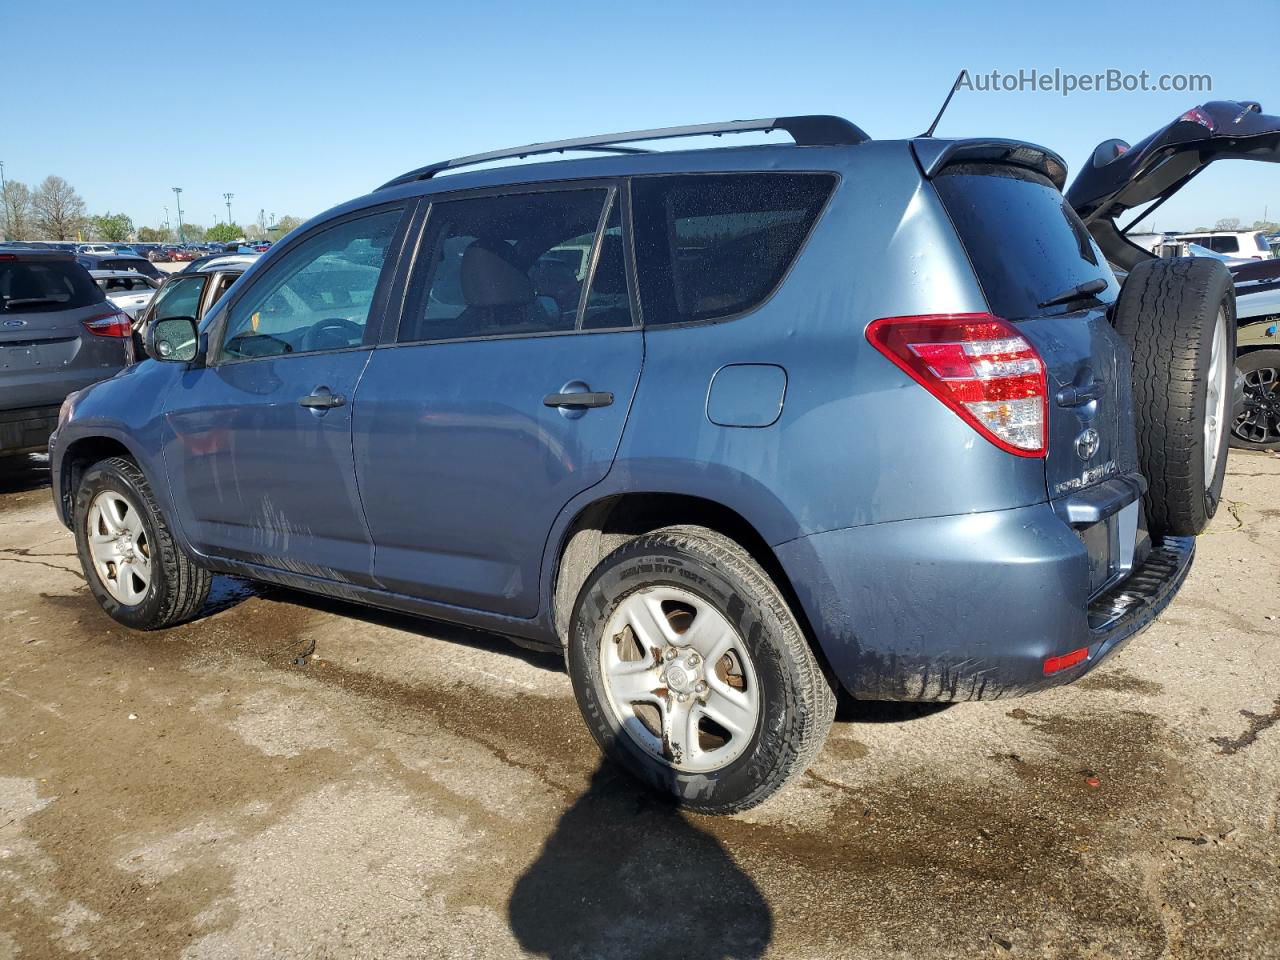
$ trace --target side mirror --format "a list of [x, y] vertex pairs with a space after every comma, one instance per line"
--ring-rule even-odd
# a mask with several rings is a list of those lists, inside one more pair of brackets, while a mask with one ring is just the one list
[[154, 359], [166, 362], [191, 362], [197, 358], [199, 351], [199, 335], [195, 318], [179, 316], [163, 319], [150, 324], [146, 337], [145, 349], [148, 355]]

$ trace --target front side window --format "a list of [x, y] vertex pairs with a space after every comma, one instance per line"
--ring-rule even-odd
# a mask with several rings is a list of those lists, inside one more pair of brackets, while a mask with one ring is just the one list
[[[406, 313], [398, 337], [400, 343], [499, 336], [529, 335], [631, 326], [631, 316], [622, 263], [620, 214], [615, 196], [606, 188], [476, 197], [433, 203], [418, 266], [424, 277], [414, 304]], [[600, 255], [596, 257], [597, 237], [601, 237]]]
[[773, 292], [795, 258], [835, 185], [835, 177], [829, 174], [751, 173], [720, 175], [688, 175], [636, 178], [632, 185], [636, 256], [645, 326], [720, 319], [752, 310]]
[[230, 309], [221, 351], [228, 358], [239, 359], [346, 348], [361, 345], [387, 251], [403, 214], [399, 209], [345, 222], [310, 237], [270, 267]]

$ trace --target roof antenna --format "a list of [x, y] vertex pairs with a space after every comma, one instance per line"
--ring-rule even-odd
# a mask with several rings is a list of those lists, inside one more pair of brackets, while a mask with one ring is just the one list
[[962, 82], [968, 75], [967, 69], [962, 69], [958, 75], [940, 110], [929, 127], [924, 133], [920, 135], [920, 138], [931, 138], [937, 126], [950, 103], [952, 98]]

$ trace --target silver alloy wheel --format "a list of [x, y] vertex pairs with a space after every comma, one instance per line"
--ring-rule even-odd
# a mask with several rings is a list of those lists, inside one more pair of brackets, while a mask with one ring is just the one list
[[1227, 423], [1227, 406], [1230, 393], [1229, 377], [1230, 373], [1228, 333], [1225, 314], [1219, 309], [1216, 320], [1212, 340], [1206, 394], [1206, 404], [1204, 422], [1205, 455], [1204, 459], [1205, 489], [1211, 488], [1215, 476], [1221, 449], [1221, 439]]
[[662, 586], [639, 589], [621, 601], [602, 633], [600, 651], [601, 671], [609, 704], [626, 734], [646, 752], [681, 772], [706, 772], [722, 768], [740, 756], [750, 743], [760, 720], [760, 693], [755, 671], [743, 640], [725, 617], [703, 598], [680, 588]]
[[95, 571], [102, 585], [113, 598], [124, 605], [135, 606], [145, 598], [151, 582], [152, 568], [151, 548], [140, 513], [126, 497], [116, 491], [106, 490], [96, 495], [87, 511], [86, 536]]

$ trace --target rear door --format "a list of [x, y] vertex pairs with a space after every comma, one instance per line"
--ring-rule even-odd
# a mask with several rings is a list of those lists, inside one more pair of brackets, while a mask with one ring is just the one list
[[[1138, 471], [1132, 404], [1132, 361], [1128, 348], [1108, 320], [1108, 310], [1119, 294], [1119, 285], [1098, 246], [1056, 187], [1042, 175], [1022, 168], [991, 164], [963, 164], [943, 169], [933, 181], [964, 244], [993, 314], [1014, 322], [1045, 360], [1048, 374], [1048, 451], [1045, 461], [1047, 495], [1055, 501], [1115, 477]], [[1060, 303], [1050, 303], [1091, 280], [1102, 288]], [[1095, 587], [1108, 578], [1107, 557], [1100, 556]]]
[[[353, 432], [357, 476], [375, 549], [374, 576], [383, 587], [432, 601], [526, 618], [537, 614], [540, 566], [546, 539], [558, 513], [572, 497], [603, 479], [612, 464], [641, 368], [643, 343], [633, 320], [624, 260], [623, 197], [611, 183], [437, 200], [430, 208], [396, 340], [375, 350], [356, 398]], [[574, 264], [565, 253], [586, 247], [591, 256]]]
[[0, 254], [0, 410], [59, 405], [68, 393], [114, 374], [125, 363], [125, 339], [118, 324], [98, 323], [99, 334], [85, 326], [116, 312], [87, 272], [69, 257], [57, 255]]

